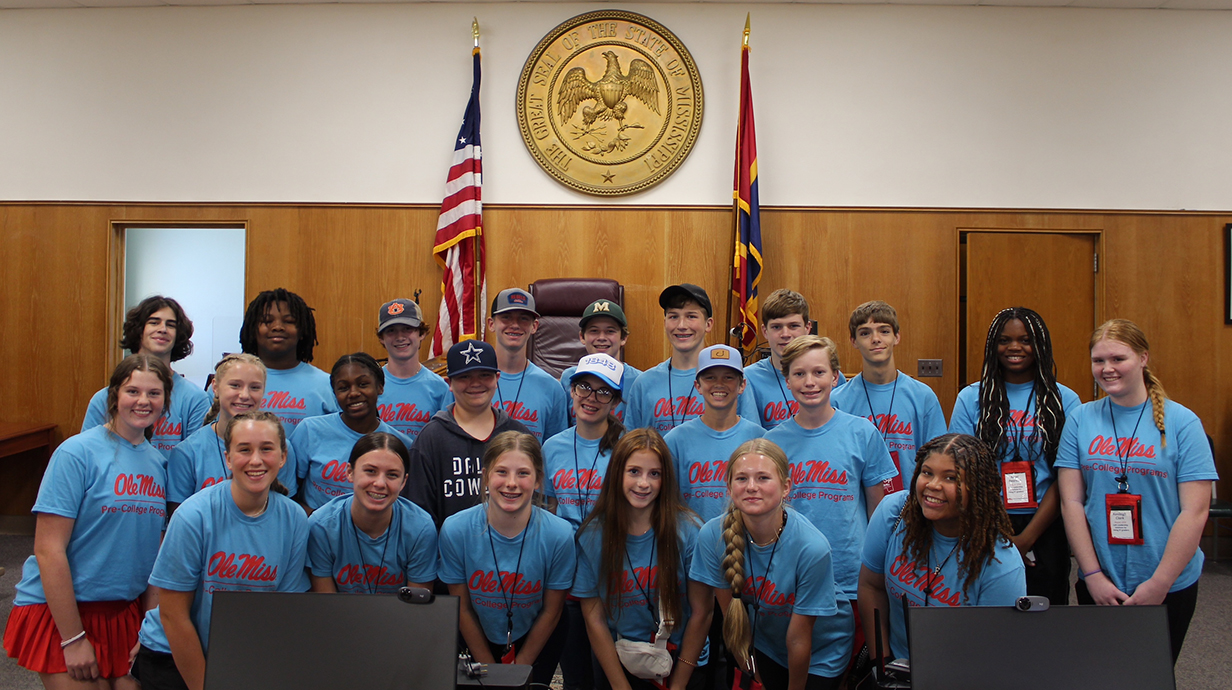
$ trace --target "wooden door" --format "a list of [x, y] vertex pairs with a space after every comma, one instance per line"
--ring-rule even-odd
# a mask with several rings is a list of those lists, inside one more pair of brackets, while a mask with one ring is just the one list
[[1049, 329], [1059, 382], [1073, 389], [1084, 402], [1094, 399], [1094, 383], [1089, 362], [1088, 341], [1096, 323], [1097, 234], [1079, 233], [1026, 233], [972, 230], [965, 232], [965, 307], [962, 311], [966, 352], [963, 385], [978, 380], [981, 372], [988, 326], [1001, 309], [1014, 306], [1030, 307], [1041, 315]]

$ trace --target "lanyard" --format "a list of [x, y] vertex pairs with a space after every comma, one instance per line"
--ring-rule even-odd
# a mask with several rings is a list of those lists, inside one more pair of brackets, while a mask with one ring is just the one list
[[932, 546], [930, 546], [927, 558], [926, 572], [930, 572], [929, 579], [924, 591], [926, 595], [925, 606], [929, 606], [933, 582], [937, 576], [957, 550], [960, 543], [956, 542], [952, 549], [943, 561], [933, 570], [931, 566], [931, 560]]
[[[670, 358], [667, 360], [669, 377], [668, 378], [669, 406], [673, 429], [677, 426], [675, 419], [675, 399], [672, 392], [672, 378], [673, 370]], [[687, 421], [687, 417], [693, 398], [693, 392], [696, 388], [690, 388], [690, 392], [685, 404], [681, 417], [681, 424]]]
[[[529, 361], [520, 376], [519, 383], [512, 403], [515, 408], [520, 398], [522, 386], [526, 379], [530, 364]], [[498, 380], [497, 393], [501, 406], [504, 407], [504, 401]], [[513, 410], [508, 408], [507, 411], [512, 417]]]
[[222, 439], [217, 436], [217, 421], [212, 426], [215, 433], [215, 444], [223, 471], [222, 476], [224, 479], [230, 476], [230, 472], [226, 463]]
[[[768, 581], [768, 577], [781, 537], [783, 528], [778, 532], [764, 571], [761, 585], [755, 592], [755, 597], [752, 605], [753, 609], [749, 654], [749, 658], [752, 669], [756, 673], [756, 665], [753, 660], [755, 656], [755, 641], [761, 601], [764, 595]], [[753, 561], [753, 552], [751, 548], [747, 556], [750, 573], [755, 575], [755, 567]], [[756, 545], [751, 536], [746, 531], [746, 537], [749, 544]], [[783, 511], [783, 527], [787, 524], [787, 512]]]
[[867, 386], [867, 380], [861, 375], [861, 380], [862, 388], [868, 404], [870, 412], [874, 419], [874, 423], [879, 427], [883, 437], [883, 442], [888, 443], [889, 418], [892, 413], [893, 404], [896, 394], [896, 390], [899, 377], [896, 372], [896, 376], [892, 388], [890, 403], [885, 416], [885, 424], [883, 425], [875, 420], [877, 416], [873, 407]]
[[1128, 461], [1132, 444], [1136, 436], [1138, 428], [1147, 405], [1144, 401], [1133, 430], [1127, 440], [1123, 455], [1121, 451], [1121, 439], [1117, 432], [1110, 398], [1108, 408], [1116, 443], [1114, 451], [1119, 462], [1120, 474], [1115, 478], [1118, 484], [1118, 493], [1124, 494], [1128, 493]]
[[533, 518], [534, 513], [532, 508], [531, 517], [523, 531], [520, 542], [517, 563], [513, 572], [513, 582], [511, 582], [510, 592], [506, 595], [504, 584], [504, 579], [501, 575], [499, 563], [496, 555], [490, 522], [488, 526], [488, 534], [491, 551], [496, 571], [497, 580], [502, 600], [505, 605], [507, 624], [507, 638], [505, 651], [509, 650], [512, 646], [513, 613], [512, 608], [515, 587], [520, 568], [526, 538], [531, 526], [530, 522]]
[[[383, 536], [384, 540], [380, 560], [372, 567], [375, 572], [371, 586], [368, 582], [368, 568], [360, 541], [358, 529], [354, 522], [353, 515], [348, 511], [348, 515], [350, 520], [361, 565], [364, 588], [374, 595], [379, 588], [380, 569], [384, 566], [390, 540], [391, 531], [396, 533], [400, 546], [401, 518], [395, 502], [394, 507], [394, 514], [397, 519], [396, 523], [392, 522]], [[395, 559], [397, 559], [399, 549], [395, 548]]]
[[630, 573], [638, 590], [645, 598], [648, 611], [649, 611], [653, 621], [653, 627], [657, 630], [659, 626], [659, 617], [654, 606], [649, 591], [657, 587], [657, 582], [653, 586], [650, 580], [650, 574], [655, 562], [657, 539], [657, 534], [652, 533], [651, 552], [648, 562], [647, 573], [647, 584], [644, 589], [635, 572], [628, 549], [627, 541], [626, 539], [625, 550], [626, 559], [629, 564]]
[[580, 518], [585, 518], [589, 508], [589, 489], [590, 479], [593, 475], [597, 466], [597, 461], [601, 453], [601, 441], [597, 444], [595, 456], [591, 464], [590, 472], [587, 476], [585, 490], [583, 490], [578, 459], [577, 441], [578, 435], [576, 428], [573, 438], [573, 442], [575, 473], [575, 481], [578, 482], [578, 491], [582, 501], [580, 508]]
[[773, 373], [783, 398], [786, 411], [790, 412], [792, 402], [794, 398], [789, 397], [783, 384], [784, 384], [785, 379], [780, 371], [776, 369]]

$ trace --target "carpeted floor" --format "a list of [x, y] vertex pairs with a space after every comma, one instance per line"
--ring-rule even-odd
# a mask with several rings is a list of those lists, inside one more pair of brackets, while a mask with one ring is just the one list
[[[1232, 655], [1228, 651], [1232, 646], [1232, 561], [1224, 560], [1215, 564], [1208, 558], [1200, 584], [1197, 610], [1175, 671], [1177, 690], [1218, 690], [1232, 686]], [[33, 537], [24, 535], [0, 535], [0, 566], [7, 570], [0, 578], [0, 621], [6, 621], [11, 608], [15, 585], [20, 577], [21, 565], [32, 552]], [[37, 675], [19, 667], [5, 655], [0, 655], [0, 688], [7, 690], [34, 690], [42, 687]]]

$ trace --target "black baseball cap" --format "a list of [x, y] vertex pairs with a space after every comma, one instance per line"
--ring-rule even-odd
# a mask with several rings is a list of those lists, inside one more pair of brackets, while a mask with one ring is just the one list
[[711, 302], [705, 290], [699, 286], [687, 283], [669, 286], [662, 291], [659, 297], [659, 304], [665, 311], [669, 308], [668, 304], [676, 297], [683, 296], [700, 304], [705, 311], [708, 318], [713, 316]]

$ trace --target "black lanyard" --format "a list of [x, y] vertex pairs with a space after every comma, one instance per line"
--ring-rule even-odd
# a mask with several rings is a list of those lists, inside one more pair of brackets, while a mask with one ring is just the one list
[[[530, 362], [528, 362], [522, 373], [512, 404], [515, 408], [520, 398], [520, 392], [529, 372]], [[498, 380], [497, 393], [502, 407], [504, 407], [504, 401]], [[510, 415], [512, 417], [514, 410], [510, 408], [506, 410]]]
[[1117, 433], [1112, 407], [1114, 403], [1109, 399], [1108, 406], [1109, 414], [1113, 429], [1116, 444], [1114, 451], [1119, 462], [1120, 474], [1115, 478], [1118, 484], [1118, 494], [1128, 494], [1128, 462], [1133, 441], [1136, 437], [1138, 427], [1149, 401], [1143, 403], [1132, 433], [1128, 438], [1123, 455], [1121, 451], [1121, 439]]
[[490, 522], [488, 526], [488, 534], [491, 551], [496, 572], [496, 577], [502, 600], [505, 605], [507, 624], [507, 639], [505, 649], [506, 653], [512, 646], [513, 613], [512, 606], [519, 571], [526, 539], [531, 526], [534, 513], [532, 507], [532, 513], [522, 533], [522, 537], [520, 541], [518, 557], [511, 583], [510, 592], [506, 595], [504, 584], [504, 579], [501, 575], [499, 563], [496, 555]]
[[[401, 517], [397, 509], [398, 507], [396, 501], [393, 510], [397, 518], [396, 523], [391, 518], [391, 523], [386, 530], [380, 560], [374, 566], [375, 573], [373, 578], [374, 582], [370, 586], [367, 581], [368, 569], [359, 536], [359, 530], [355, 524], [353, 516], [348, 510], [347, 515], [350, 520], [360, 560], [361, 569], [361, 580], [365, 590], [375, 594], [379, 588], [379, 581], [381, 569], [384, 565], [389, 545], [391, 532], [395, 533], [400, 542], [400, 529]], [[395, 558], [396, 562], [399, 549], [395, 548]], [[352, 502], [356, 499], [352, 496]], [[397, 570], [401, 571], [400, 565]]]
[[590, 479], [593, 475], [597, 466], [597, 461], [601, 453], [601, 439], [596, 445], [596, 452], [586, 482], [586, 488], [584, 492], [581, 482], [580, 468], [578, 461], [577, 439], [578, 435], [577, 429], [575, 428], [573, 443], [575, 471], [575, 480], [578, 484], [578, 490], [582, 503], [580, 507], [580, 517], [584, 519], [586, 517], [589, 506], [589, 487]]
[[230, 472], [226, 462], [222, 439], [217, 434], [217, 421], [212, 426], [215, 437], [215, 447], [217, 448], [220, 461], [223, 469], [222, 478], [225, 479], [230, 476]]
[[791, 404], [794, 400], [794, 397], [789, 397], [784, 386], [785, 379], [779, 370], [771, 366], [772, 372], [777, 383], [784, 401], [785, 407], [789, 417], [793, 416], [790, 414], [791, 408]]
[[932, 546], [930, 545], [927, 558], [926, 570], [929, 574], [929, 578], [924, 591], [926, 595], [925, 606], [929, 606], [933, 583], [937, 576], [957, 550], [959, 543], [957, 540], [954, 546], [944, 560], [933, 570], [931, 566], [931, 558]]
[[657, 588], [651, 584], [650, 579], [651, 574], [655, 561], [657, 541], [657, 535], [652, 532], [651, 553], [648, 562], [648, 566], [646, 571], [647, 577], [647, 586], [643, 588], [638, 578], [631, 560], [626, 539], [625, 550], [626, 559], [629, 564], [630, 573], [636, 586], [645, 599], [647, 607], [652, 619], [654, 628], [657, 632], [659, 625], [659, 617], [651, 597], [649, 591]]
[[[675, 419], [675, 399], [672, 390], [672, 376], [673, 370], [670, 357], [667, 362], [668, 368], [668, 376], [669, 406], [673, 429], [677, 426]], [[686, 421], [693, 398], [693, 393], [697, 388], [690, 388], [690, 392], [685, 404], [681, 417], [682, 424]]]
[[[782, 537], [782, 529], [786, 528], [787, 514], [784, 510], [783, 517], [783, 527], [776, 536], [763, 576], [761, 586], [755, 590], [755, 597], [752, 605], [753, 611], [750, 642], [749, 657], [753, 671], [756, 672], [756, 667], [753, 661], [755, 653], [755, 641], [761, 601], [765, 593], [769, 575], [777, 549]], [[755, 576], [755, 569], [753, 561], [753, 551], [751, 548], [747, 555], [750, 573]], [[757, 546], [750, 534], [746, 532], [746, 536], [750, 544]]]
[[897, 373], [892, 388], [892, 392], [889, 407], [885, 416], [885, 420], [884, 428], [881, 428], [883, 425], [877, 421], [877, 416], [872, 404], [867, 385], [867, 380], [861, 375], [862, 388], [865, 395], [874, 424], [878, 426], [883, 436], [883, 442], [888, 443], [889, 420], [893, 407], [899, 375]]

